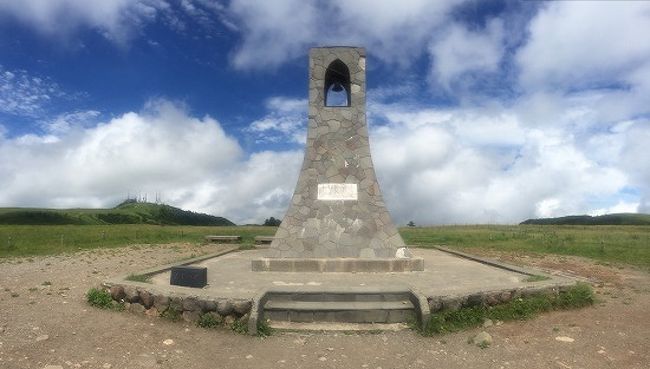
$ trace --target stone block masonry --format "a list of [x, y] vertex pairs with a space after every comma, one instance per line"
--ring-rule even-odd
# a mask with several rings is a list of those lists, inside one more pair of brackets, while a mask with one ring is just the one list
[[[395, 258], [398, 249], [406, 246], [392, 222], [384, 203], [371, 158], [365, 109], [366, 99], [366, 54], [364, 48], [348, 47], [322, 47], [311, 49], [309, 57], [309, 101], [308, 132], [304, 159], [298, 182], [288, 210], [269, 249], [268, 257], [297, 259], [358, 258], [365, 260]], [[328, 106], [328, 97], [332, 90], [342, 92], [347, 96], [347, 103], [340, 106]]]

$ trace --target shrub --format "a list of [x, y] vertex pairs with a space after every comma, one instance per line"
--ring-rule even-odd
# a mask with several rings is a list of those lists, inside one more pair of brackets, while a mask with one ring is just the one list
[[259, 320], [257, 326], [257, 336], [262, 337], [267, 337], [271, 335], [272, 333], [272, 329], [265, 320]]
[[109, 292], [105, 290], [101, 289], [91, 288], [86, 295], [88, 303], [92, 306], [97, 307], [103, 309], [113, 309], [113, 300]]
[[247, 322], [248, 324], [247, 320], [243, 319], [236, 319], [231, 326], [231, 329], [237, 333], [242, 334], [246, 334], [248, 331]]
[[160, 314], [161, 317], [168, 319], [172, 321], [177, 321], [181, 319], [181, 312], [171, 307], [169, 307], [169, 308], [162, 312]]
[[210, 313], [205, 313], [201, 315], [200, 316], [198, 322], [197, 320], [197, 324], [199, 327], [206, 328], [214, 328], [221, 325], [222, 321], [222, 319], [218, 314], [209, 312]]

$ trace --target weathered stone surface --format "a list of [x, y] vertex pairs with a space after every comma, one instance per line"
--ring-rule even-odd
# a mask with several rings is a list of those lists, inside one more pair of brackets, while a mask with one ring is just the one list
[[184, 299], [183, 300], [182, 305], [182, 309], [185, 311], [196, 311], [201, 312], [202, 308], [200, 301], [196, 298], [192, 297], [188, 297]]
[[200, 318], [200, 311], [184, 311], [182, 314], [182, 319], [186, 322], [194, 323], [195, 322]]
[[124, 289], [125, 296], [124, 300], [130, 303], [136, 303], [140, 302], [140, 298], [139, 293], [135, 287], [130, 286], [126, 286]]
[[[365, 50], [361, 48], [345, 47], [325, 47], [310, 50], [309, 117], [307, 141], [301, 173], [289, 208], [271, 244], [268, 254], [269, 258], [394, 258], [398, 248], [403, 247], [404, 243], [386, 210], [375, 174], [370, 154], [365, 110], [366, 100]], [[348, 106], [325, 106], [326, 89], [334, 83], [340, 83], [348, 97]]]
[[473, 343], [482, 348], [486, 348], [490, 346], [493, 342], [493, 337], [492, 339], [491, 335], [484, 331], [483, 331], [473, 337]]
[[154, 302], [154, 298], [149, 292], [142, 290], [139, 292], [139, 296], [142, 304], [146, 309], [148, 309], [152, 307]]
[[249, 312], [251, 307], [251, 301], [236, 301], [233, 305], [233, 309], [235, 313], [241, 316]]
[[168, 308], [169, 304], [169, 298], [165, 295], [156, 295], [154, 298], [154, 307], [160, 311], [164, 311]]
[[236, 320], [236, 318], [235, 317], [231, 315], [228, 315], [224, 317], [223, 321], [224, 325], [225, 325], [228, 327], [232, 326], [232, 325]]
[[465, 303], [465, 306], [471, 307], [475, 306], [482, 305], [484, 300], [482, 294], [478, 293], [467, 296], [467, 299]]
[[129, 307], [129, 312], [140, 314], [144, 313], [146, 309], [145, 308], [142, 304], [138, 303], [131, 303]]
[[156, 317], [160, 315], [160, 314], [159, 310], [155, 307], [151, 307], [151, 308], [145, 311], [145, 315], [153, 317]]
[[226, 316], [230, 315], [233, 311], [233, 305], [230, 301], [226, 300], [219, 300], [217, 304], [217, 311], [220, 315], [225, 316]]
[[217, 303], [214, 301], [206, 300], [208, 301], [202, 301], [202, 311], [205, 312], [209, 312], [216, 311], [217, 309]]
[[463, 306], [464, 300], [465, 299], [461, 297], [452, 296], [448, 297], [443, 297], [442, 300], [442, 309], [446, 310], [450, 310], [453, 311], [458, 310]]
[[439, 298], [430, 298], [429, 300], [428, 298], [428, 303], [431, 313], [436, 312], [442, 309], [443, 303], [442, 305], [442, 300]]
[[123, 299], [125, 299], [126, 295], [124, 289], [124, 287], [120, 285], [112, 285], [110, 289], [110, 293], [113, 299], [117, 301], [119, 301]]

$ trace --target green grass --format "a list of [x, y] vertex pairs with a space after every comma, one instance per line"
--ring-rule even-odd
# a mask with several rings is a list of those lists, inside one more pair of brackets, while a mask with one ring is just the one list
[[477, 248], [510, 252], [523, 252], [582, 256], [605, 262], [625, 263], [650, 269], [650, 226], [568, 226], [546, 225], [477, 225], [471, 226], [407, 227], [399, 229], [406, 244], [425, 248], [434, 245], [442, 245], [452, 248]]
[[231, 326], [231, 329], [235, 332], [239, 334], [247, 334], [248, 332], [248, 321], [245, 319], [240, 319], [242, 318], [235, 320]]
[[458, 331], [482, 325], [486, 319], [505, 321], [529, 319], [541, 313], [556, 310], [574, 309], [594, 304], [594, 297], [592, 289], [588, 284], [581, 283], [556, 296], [542, 295], [516, 299], [507, 303], [491, 307], [479, 306], [463, 308], [455, 311], [443, 311], [433, 314], [426, 329], [421, 332], [425, 335], [432, 335]]
[[262, 319], [258, 321], [257, 326], [257, 336], [260, 337], [268, 337], [272, 335], [273, 334], [273, 330], [270, 326], [265, 320]]
[[182, 317], [182, 312], [174, 308], [170, 307], [168, 307], [168, 308], [160, 313], [160, 317], [162, 317], [171, 321], [180, 321]]
[[241, 235], [243, 244], [253, 244], [255, 235], [271, 236], [275, 234], [277, 227], [251, 226], [170, 226], [135, 224], [127, 225], [0, 225], [0, 257], [43, 255], [56, 254], [90, 249], [122, 247], [135, 244], [161, 244], [179, 242], [202, 243], [205, 235]]
[[103, 289], [91, 288], [86, 295], [87, 301], [91, 306], [96, 307], [101, 309], [112, 310], [123, 310], [124, 306], [114, 301], [113, 300], [109, 292]]
[[223, 320], [222, 319], [218, 314], [210, 313], [205, 313], [200, 315], [199, 319], [197, 322], [197, 326], [204, 328], [215, 328], [222, 325]]
[[137, 282], [148, 283], [150, 282], [150, 275], [138, 274], [131, 274], [126, 277], [126, 280], [131, 281]]

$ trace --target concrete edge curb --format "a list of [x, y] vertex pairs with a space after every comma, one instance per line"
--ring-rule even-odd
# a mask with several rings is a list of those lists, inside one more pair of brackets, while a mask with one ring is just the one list
[[258, 332], [258, 324], [261, 319], [264, 319], [263, 312], [263, 307], [266, 301], [266, 297], [268, 293], [268, 289], [261, 289], [254, 297], [251, 304], [251, 308], [249, 312], [248, 327], [248, 335], [256, 336]]
[[536, 269], [528, 267], [520, 267], [498, 261], [491, 259], [478, 256], [470, 254], [440, 246], [435, 245], [431, 247], [431, 248], [457, 256], [502, 269], [530, 276], [534, 276], [539, 275], [550, 278], [557, 278], [557, 276], [551, 275], [543, 271]]
[[411, 287], [409, 290], [412, 299], [411, 301], [416, 309], [416, 313], [418, 314], [418, 318], [420, 327], [424, 332], [430, 320], [431, 313], [427, 297], [415, 288]]
[[[182, 266], [192, 264], [237, 251], [240, 247], [236, 246], [230, 246], [223, 250], [217, 252], [175, 262], [152, 268], [146, 269], [136, 274], [139, 275], [149, 276], [167, 271], [176, 266]], [[129, 273], [123, 274], [108, 279], [101, 284], [111, 283], [108, 286], [115, 283], [123, 283], [121, 282], [131, 283], [138, 286], [150, 286], [151, 284], [126, 280], [127, 277], [135, 273]]]

